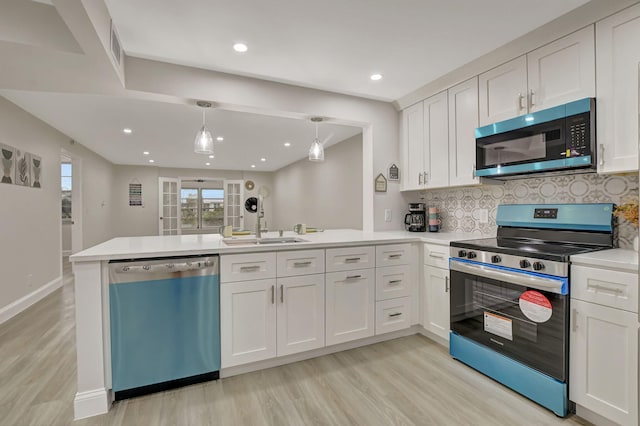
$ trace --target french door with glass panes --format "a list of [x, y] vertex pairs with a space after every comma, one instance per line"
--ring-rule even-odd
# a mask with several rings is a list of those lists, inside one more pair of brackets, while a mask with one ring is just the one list
[[220, 227], [224, 225], [224, 190], [220, 188], [213, 188], [191, 187], [185, 186], [183, 181], [183, 185], [180, 190], [180, 226], [183, 233], [191, 233], [195, 231], [206, 232], [218, 232]]
[[231, 225], [235, 229], [244, 229], [244, 215], [243, 211], [244, 195], [244, 180], [224, 180], [224, 187], [226, 192], [225, 197], [225, 201], [226, 205], [225, 210], [225, 216], [224, 221], [226, 225]]
[[180, 234], [178, 200], [179, 179], [175, 178], [171, 178], [159, 177], [159, 235], [176, 235]]

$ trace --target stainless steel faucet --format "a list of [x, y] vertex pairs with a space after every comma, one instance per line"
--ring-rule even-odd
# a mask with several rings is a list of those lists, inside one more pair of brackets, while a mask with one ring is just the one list
[[262, 195], [259, 195], [258, 198], [257, 213], [256, 226], [255, 235], [257, 240], [261, 239], [261, 218], [264, 218], [263, 199]]

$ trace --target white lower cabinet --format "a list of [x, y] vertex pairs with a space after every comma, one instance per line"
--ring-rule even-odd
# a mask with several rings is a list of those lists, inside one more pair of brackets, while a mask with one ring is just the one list
[[375, 331], [375, 276], [374, 269], [355, 270], [326, 273], [326, 344], [331, 345], [373, 336]]
[[570, 400], [610, 420], [623, 425], [638, 425], [637, 405], [638, 401], [638, 335], [637, 314], [592, 303], [571, 299], [572, 307], [570, 353]]
[[424, 266], [423, 319], [423, 328], [448, 341], [449, 340], [450, 320], [450, 310], [449, 305], [450, 301], [449, 292], [449, 270], [427, 265]]
[[272, 279], [251, 281], [222, 283], [220, 289], [221, 341], [221, 364], [222, 368], [268, 359], [276, 356], [276, 280]]

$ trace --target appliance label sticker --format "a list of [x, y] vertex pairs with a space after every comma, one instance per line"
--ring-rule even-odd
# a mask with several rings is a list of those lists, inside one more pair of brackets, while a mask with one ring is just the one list
[[513, 341], [512, 326], [512, 320], [489, 312], [484, 311], [484, 329], [485, 331], [512, 341]]
[[522, 312], [528, 319], [538, 323], [543, 323], [547, 321], [551, 318], [553, 312], [551, 303], [544, 295], [539, 292], [531, 290], [528, 290], [521, 294], [519, 301], [519, 305]]

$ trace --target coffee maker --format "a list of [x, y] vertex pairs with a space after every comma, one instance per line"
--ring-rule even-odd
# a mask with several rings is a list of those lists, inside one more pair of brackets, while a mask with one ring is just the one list
[[406, 230], [412, 232], [426, 232], [426, 211], [424, 203], [409, 203], [409, 212], [405, 216], [404, 222]]

